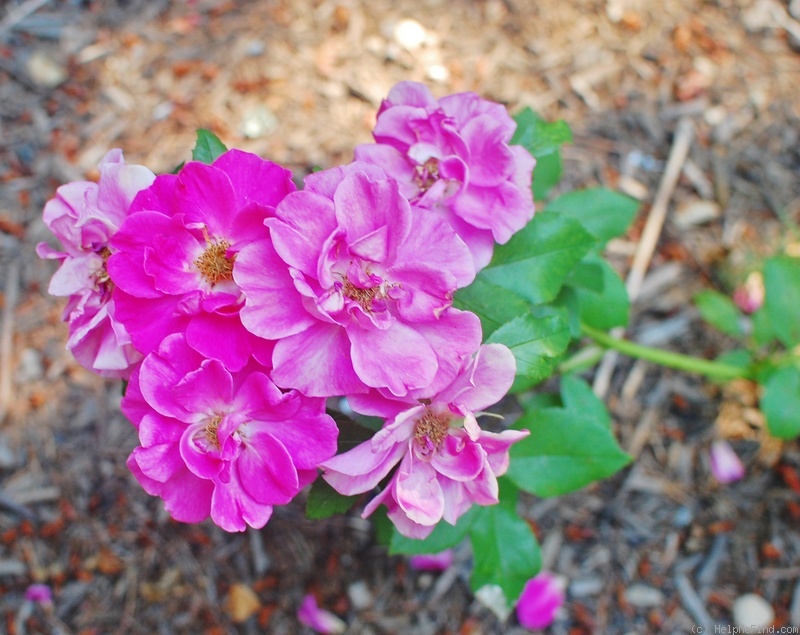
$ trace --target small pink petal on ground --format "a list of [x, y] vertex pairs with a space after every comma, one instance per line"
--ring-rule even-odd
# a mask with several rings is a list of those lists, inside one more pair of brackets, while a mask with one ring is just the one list
[[454, 561], [454, 553], [452, 549], [448, 549], [439, 553], [433, 554], [425, 554], [415, 555], [410, 557], [410, 564], [413, 569], [421, 571], [443, 571], [450, 567]]
[[304, 598], [302, 603], [297, 613], [298, 620], [303, 624], [313, 629], [319, 633], [328, 634], [339, 634], [344, 633], [346, 629], [346, 625], [342, 620], [332, 613], [319, 607], [315, 597], [311, 594], [307, 594]]
[[31, 602], [38, 603], [42, 605], [48, 605], [52, 604], [52, 592], [49, 586], [44, 584], [32, 584], [25, 590], [25, 600]]
[[729, 444], [723, 440], [717, 440], [712, 443], [710, 452], [711, 470], [714, 476], [719, 483], [726, 484], [739, 480], [745, 475], [745, 468], [738, 456]]
[[545, 572], [539, 574], [527, 582], [517, 603], [517, 616], [521, 625], [529, 629], [543, 629], [550, 625], [553, 621], [557, 612], [564, 602], [565, 598], [562, 581], [553, 574]]

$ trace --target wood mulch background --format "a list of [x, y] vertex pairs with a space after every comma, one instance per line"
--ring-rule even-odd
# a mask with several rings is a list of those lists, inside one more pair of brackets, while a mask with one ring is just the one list
[[[125, 459], [136, 443], [134, 431], [119, 412], [120, 387], [83, 371], [64, 350], [66, 331], [60, 320], [63, 303], [45, 293], [54, 266], [35, 257], [34, 245], [49, 238], [40, 211], [59, 183], [96, 176], [96, 163], [110, 147], [122, 147], [127, 160], [163, 173], [187, 158], [198, 126], [212, 129], [227, 143], [284, 164], [301, 177], [316, 165], [326, 167], [350, 161], [354, 144], [368, 142], [379, 100], [400, 79], [425, 81], [437, 96], [470, 89], [516, 110], [525, 106], [572, 125], [576, 142], [565, 149], [564, 190], [601, 183], [642, 199], [642, 213], [628, 236], [609, 245], [611, 259], [625, 276], [668, 157], [678, 121], [688, 117], [695, 134], [627, 334], [639, 342], [713, 357], [733, 344], [704, 326], [690, 303], [692, 294], [710, 286], [729, 291], [758, 258], [798, 239], [786, 232], [782, 220], [800, 221], [800, 2], [775, 0], [369, 0], [150, 1], [10, 0], [0, 8], [0, 566], [0, 633], [307, 633], [294, 616], [304, 593], [312, 592], [356, 634], [522, 633], [513, 616], [503, 624], [468, 591], [469, 549], [459, 549], [457, 565], [442, 574], [420, 573], [376, 546], [370, 525], [355, 514], [314, 523], [304, 520], [302, 500], [278, 510], [265, 529], [230, 536], [209, 523], [189, 527], [171, 521], [126, 472]], [[730, 624], [732, 602], [743, 593], [758, 592], [774, 607], [776, 626], [800, 625], [800, 453], [795, 442], [781, 447], [764, 438], [753, 389], [744, 383], [726, 391], [699, 378], [620, 358], [606, 393], [622, 445], [637, 457], [634, 464], [615, 477], [559, 500], [527, 499], [524, 510], [542, 541], [546, 568], [566, 577], [569, 598], [550, 633], [687, 633], [693, 624]], [[707, 453], [710, 440], [727, 435], [747, 464], [747, 479], [722, 488], [710, 476]], [[23, 591], [37, 581], [55, 590], [52, 610], [25, 605]]]

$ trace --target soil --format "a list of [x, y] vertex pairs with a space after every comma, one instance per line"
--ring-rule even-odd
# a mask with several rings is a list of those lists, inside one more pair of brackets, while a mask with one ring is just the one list
[[[355, 145], [369, 141], [377, 107], [394, 82], [423, 80], [437, 96], [463, 91], [570, 123], [575, 141], [564, 149], [564, 179], [557, 191], [602, 184], [642, 199], [640, 216], [627, 236], [610, 244], [608, 256], [625, 276], [656, 193], [680, 121], [689, 121], [695, 133], [627, 333], [634, 340], [713, 358], [734, 344], [704, 325], [690, 299], [709, 286], [729, 293], [763, 255], [797, 245], [787, 227], [800, 221], [800, 100], [800, 3], [777, 0], [371, 0], [149, 1], [11, 0], [0, 9], [0, 301], [0, 633], [310, 633], [297, 622], [296, 611], [306, 592], [347, 622], [347, 633], [525, 633], [513, 616], [503, 622], [468, 591], [469, 547], [459, 547], [455, 565], [443, 573], [417, 572], [376, 544], [373, 529], [355, 513], [315, 522], [304, 519], [302, 499], [279, 509], [264, 530], [229, 535], [208, 522], [193, 527], [173, 522], [130, 476], [124, 462], [138, 440], [119, 410], [120, 385], [85, 372], [67, 353], [62, 301], [46, 294], [54, 264], [36, 258], [35, 244], [51, 240], [40, 216], [44, 204], [65, 181], [97, 177], [96, 165], [109, 148], [123, 148], [126, 160], [164, 173], [188, 158], [197, 128], [210, 128], [229, 146], [250, 150], [290, 168], [299, 180], [312, 169], [349, 162]], [[620, 358], [605, 393], [621, 443], [637, 460], [617, 476], [564, 498], [526, 499], [523, 511], [542, 542], [546, 569], [565, 577], [568, 598], [549, 633], [688, 633], [696, 626], [730, 625], [735, 599], [756, 592], [773, 606], [775, 626], [800, 626], [800, 453], [796, 442], [781, 445], [765, 437], [752, 386], [741, 384], [727, 390], [699, 378]], [[707, 456], [711, 439], [728, 436], [747, 466], [747, 478], [724, 487], [713, 481]], [[22, 598], [33, 582], [48, 584], [54, 593], [52, 607], [33, 606]]]

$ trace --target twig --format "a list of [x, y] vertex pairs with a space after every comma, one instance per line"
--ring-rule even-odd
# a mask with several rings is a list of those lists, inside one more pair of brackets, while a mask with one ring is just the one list
[[689, 615], [695, 620], [698, 625], [703, 626], [706, 632], [713, 632], [714, 622], [706, 609], [702, 600], [692, 586], [686, 575], [677, 575], [675, 581], [683, 606]]
[[[626, 282], [626, 289], [633, 304], [641, 289], [645, 274], [648, 268], [664, 223], [670, 201], [688, 154], [694, 134], [694, 127], [690, 119], [684, 117], [678, 122], [669, 158], [634, 257]], [[598, 397], [603, 398], [607, 392], [618, 355], [615, 351], [608, 351], [598, 367], [593, 386], [593, 390]], [[624, 333], [624, 329], [620, 327], [611, 331], [612, 336], [619, 339]]]
[[5, 290], [5, 303], [0, 330], [0, 422], [4, 421], [12, 398], [12, 389], [11, 354], [13, 342], [14, 313], [18, 297], [18, 291], [20, 271], [19, 260], [13, 259], [9, 264], [7, 272]]
[[14, 28], [17, 24], [49, 2], [51, 0], [28, 0], [15, 9], [10, 11], [0, 23], [0, 37], [8, 31]]

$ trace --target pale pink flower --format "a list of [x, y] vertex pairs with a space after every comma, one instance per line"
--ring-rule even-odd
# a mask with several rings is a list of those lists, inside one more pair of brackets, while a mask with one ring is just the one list
[[111, 253], [110, 240], [127, 216], [134, 197], [153, 182], [155, 175], [143, 166], [125, 164], [121, 150], [116, 149], [107, 153], [99, 164], [100, 182], [73, 182], [58, 188], [55, 196], [45, 204], [43, 220], [63, 245], [63, 251], [54, 250], [43, 242], [36, 247], [39, 257], [59, 260], [60, 267], [51, 280], [48, 291], [53, 295], [69, 297], [63, 319], [70, 326], [67, 347], [84, 367], [106, 377], [127, 378], [135, 364], [142, 358], [133, 347], [126, 329], [115, 317], [114, 287], [107, 270], [107, 262]]
[[207, 357], [221, 361], [231, 370], [242, 369], [252, 356], [268, 364], [272, 345], [255, 337], [243, 328], [238, 313], [245, 300], [233, 277], [238, 253], [245, 245], [268, 234], [263, 221], [274, 212], [275, 205], [295, 188], [288, 170], [254, 155], [231, 149], [209, 165], [191, 161], [176, 175], [160, 175], [152, 186], [138, 195], [131, 206], [131, 213], [112, 240], [112, 246], [118, 251], [109, 258], [108, 270], [117, 287], [116, 316], [126, 326], [137, 349], [146, 354], [156, 349], [167, 334], [184, 332], [189, 345]]
[[534, 630], [543, 629], [551, 624], [565, 599], [563, 584], [559, 578], [550, 573], [544, 572], [539, 574], [527, 582], [518, 600], [516, 609], [518, 620], [523, 627]]
[[230, 372], [219, 361], [205, 358], [188, 345], [182, 333], [167, 336], [158, 349], [147, 356], [132, 377], [121, 408], [138, 429], [141, 446], [134, 449], [128, 460], [128, 466], [146, 491], [163, 499], [167, 510], [177, 521], [198, 522], [210, 516], [214, 522], [227, 531], [242, 531], [249, 525], [256, 528], [263, 527], [271, 516], [273, 506], [287, 503], [317, 475], [316, 465], [335, 453], [338, 432], [334, 422], [325, 412], [324, 399], [308, 398], [295, 391], [281, 392], [265, 374], [265, 369], [253, 362], [238, 372]]
[[711, 472], [720, 484], [727, 484], [738, 480], [744, 477], [745, 473], [745, 468], [738, 456], [729, 444], [723, 440], [716, 440], [712, 442], [710, 453]]
[[335, 635], [344, 633], [346, 629], [346, 625], [342, 620], [332, 613], [319, 607], [314, 595], [308, 593], [304, 598], [298, 610], [297, 615], [299, 621], [303, 624], [322, 634], [329, 635]]
[[369, 388], [386, 387], [394, 394], [403, 395], [413, 389], [450, 382], [463, 357], [475, 351], [481, 340], [480, 323], [475, 315], [451, 308], [453, 292], [474, 280], [474, 268], [467, 248], [444, 221], [410, 206], [398, 189], [398, 185], [375, 166], [356, 163], [306, 176], [304, 190], [290, 194], [279, 204], [274, 218], [267, 219], [269, 237], [245, 246], [239, 254], [232, 276], [245, 294], [245, 305], [240, 312], [243, 325], [257, 336], [276, 341], [272, 362], [274, 382], [316, 397], [367, 392]]
[[443, 215], [469, 247], [479, 270], [491, 260], [494, 242], [505, 243], [535, 215], [531, 184], [535, 160], [524, 147], [509, 144], [517, 125], [502, 105], [480, 98], [476, 93], [459, 93], [436, 100], [425, 85], [407, 81], [395, 85], [381, 105], [373, 135], [377, 144], [360, 145], [355, 148], [355, 159], [380, 166], [400, 183], [401, 192], [415, 205], [438, 212]]
[[444, 571], [452, 565], [455, 559], [454, 552], [451, 548], [435, 554], [422, 554], [414, 555], [409, 558], [410, 566], [414, 569], [422, 571]]
[[511, 386], [515, 372], [515, 361], [511, 352], [502, 345], [492, 344], [481, 347], [473, 359], [466, 360], [452, 383], [435, 394], [419, 392], [413, 397], [395, 398], [377, 391], [348, 397], [351, 407], [358, 413], [386, 418], [384, 426], [373, 438], [320, 464], [325, 480], [341, 494], [352, 495], [370, 491], [397, 467], [383, 491], [367, 504], [363, 516], [369, 516], [381, 503], [387, 506], [389, 516], [401, 534], [413, 538], [425, 538], [442, 519], [453, 525], [473, 504], [490, 505], [498, 503], [498, 477], [507, 471], [510, 445], [526, 436], [530, 431], [507, 430], [496, 434], [482, 430], [476, 421], [476, 413], [500, 400]]

